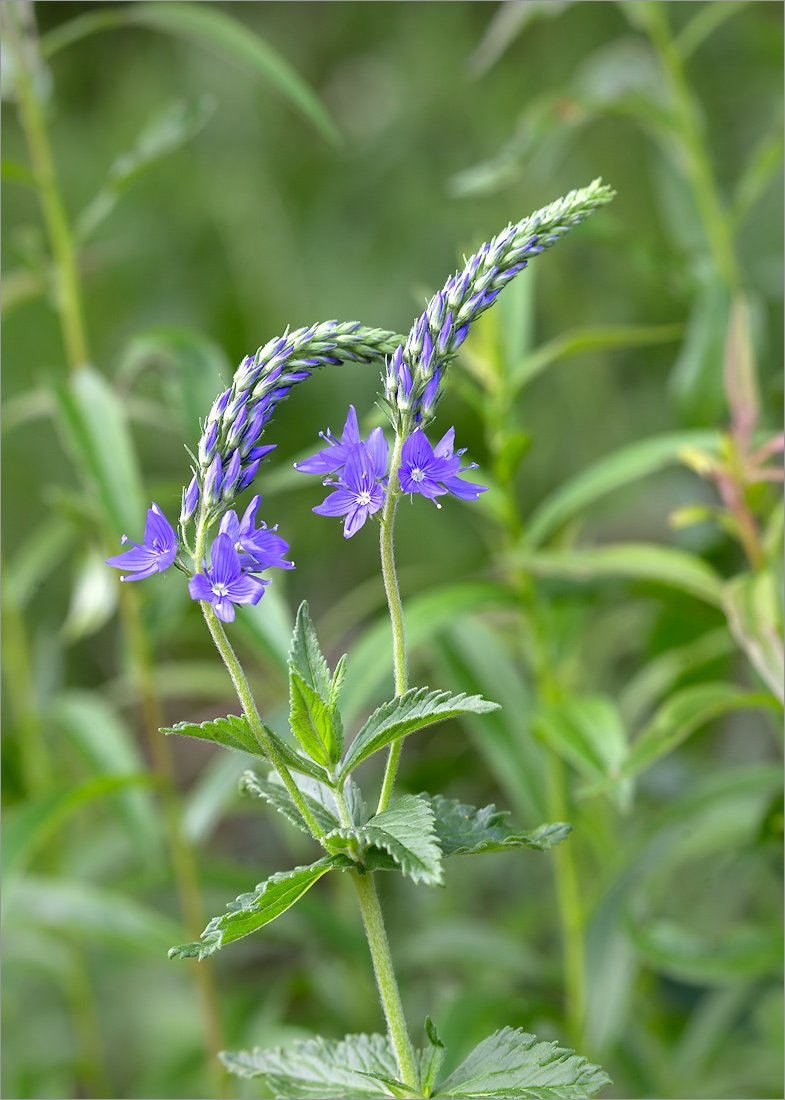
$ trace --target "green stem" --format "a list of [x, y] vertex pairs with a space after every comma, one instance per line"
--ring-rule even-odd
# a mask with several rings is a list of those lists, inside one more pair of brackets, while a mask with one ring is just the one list
[[[405, 435], [403, 431], [395, 439], [385, 500], [381, 515], [380, 548], [382, 571], [392, 627], [395, 693], [398, 697], [406, 692], [408, 683], [404, 616], [397, 576], [394, 553], [394, 521], [400, 489], [398, 475]], [[389, 751], [377, 813], [384, 811], [388, 806], [392, 796], [402, 745], [400, 740], [392, 745]]]
[[[574, 855], [574, 842], [555, 846], [553, 853], [558, 907], [562, 940], [566, 1005], [565, 1014], [575, 1048], [581, 1050], [586, 1008], [586, 974], [583, 909]], [[548, 752], [549, 816], [551, 820], [566, 820], [568, 815], [564, 765], [558, 754]]]
[[351, 874], [358, 896], [380, 996], [399, 1070], [399, 1079], [413, 1090], [417, 1096], [421, 1094], [421, 1088], [394, 970], [391, 955], [373, 875], [352, 871]]
[[72, 370], [85, 365], [89, 358], [76, 253], [73, 238], [58, 183], [42, 107], [27, 60], [25, 47], [37, 49], [37, 45], [29, 35], [24, 41], [5, 0], [2, 7], [2, 22], [5, 35], [15, 61], [14, 86], [18, 98], [19, 116], [29, 150], [38, 193], [53, 255], [58, 310], [68, 364]]
[[[265, 755], [277, 770], [289, 794], [315, 838], [319, 839], [325, 834], [308, 807], [283, 758], [266, 732], [242, 666], [230, 643], [220, 620], [209, 602], [200, 601], [207, 626], [232, 680], [237, 695], [250, 726]], [[194, 563], [196, 572], [203, 572], [208, 527], [203, 504], [198, 518]]]

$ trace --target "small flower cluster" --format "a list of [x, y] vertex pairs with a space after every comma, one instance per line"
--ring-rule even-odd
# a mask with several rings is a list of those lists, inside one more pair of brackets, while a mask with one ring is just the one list
[[613, 191], [598, 179], [584, 189], [576, 190], [519, 222], [508, 226], [467, 261], [463, 270], [455, 273], [434, 297], [412, 327], [405, 343], [394, 352], [389, 362], [385, 383], [385, 397], [397, 427], [402, 427], [404, 419], [425, 424], [432, 418], [440, 390], [444, 369], [465, 339], [470, 324], [491, 306], [504, 286], [527, 265], [530, 258], [555, 244], [562, 236], [613, 197]]
[[[285, 540], [262, 522], [257, 529], [256, 519], [261, 499], [257, 494], [253, 499], [240, 520], [234, 511], [227, 511], [221, 521], [218, 535], [212, 541], [209, 566], [203, 561], [204, 571], [191, 575], [188, 586], [191, 599], [210, 602], [219, 618], [225, 622], [232, 622], [235, 617], [235, 604], [259, 603], [268, 580], [255, 575], [271, 568], [293, 569], [295, 564], [283, 558], [290, 548]], [[178, 556], [180, 544], [177, 534], [158, 505], [153, 503], [147, 514], [143, 544], [132, 544], [132, 549], [107, 560], [107, 564], [119, 569], [130, 570], [129, 574], [121, 577], [122, 581], [140, 580], [158, 572], [163, 573], [173, 564], [190, 573]], [[124, 534], [123, 543], [131, 541]]]
[[[355, 407], [351, 405], [340, 441], [328, 430], [321, 434], [328, 446], [303, 462], [294, 465], [299, 472], [326, 476], [323, 484], [333, 486], [334, 490], [322, 504], [312, 508], [315, 513], [328, 516], [345, 516], [344, 537], [349, 538], [362, 528], [368, 518], [383, 507], [387, 485], [389, 447], [381, 428], [374, 428], [365, 441], [361, 439]], [[448, 493], [465, 500], [477, 500], [486, 487], [461, 480], [460, 474], [477, 467], [475, 463], [461, 468], [462, 449], [454, 453], [454, 428], [451, 428], [433, 448], [421, 429], [414, 430], [403, 445], [398, 476], [401, 490], [408, 494], [418, 493], [433, 500]]]

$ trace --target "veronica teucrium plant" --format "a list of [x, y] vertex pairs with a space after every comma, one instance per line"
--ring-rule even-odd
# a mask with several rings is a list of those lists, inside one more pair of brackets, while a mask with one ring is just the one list
[[[472, 323], [531, 260], [613, 197], [599, 179], [511, 226], [485, 245], [434, 296], [405, 339], [385, 331], [332, 321], [285, 333], [242, 361], [230, 386], [216, 398], [204, 421], [176, 530], [156, 503], [149, 509], [143, 540], [108, 561], [130, 582], [175, 567], [183, 573], [234, 684], [243, 713], [200, 724], [180, 723], [161, 732], [192, 736], [255, 756], [264, 770], [244, 773], [243, 788], [284, 814], [294, 826], [309, 834], [322, 853], [311, 864], [277, 873], [227, 905], [227, 912], [210, 920], [199, 942], [171, 948], [170, 957], [204, 957], [276, 919], [328, 872], [346, 874], [356, 889], [387, 1025], [386, 1035], [350, 1035], [340, 1042], [319, 1038], [281, 1049], [222, 1054], [225, 1066], [240, 1076], [264, 1078], [264, 1087], [276, 1097], [347, 1098], [382, 1097], [589, 1097], [609, 1081], [604, 1072], [575, 1053], [507, 1026], [487, 1039], [446, 1079], [439, 1077], [445, 1049], [430, 1018], [425, 1021], [425, 1047], [414, 1047], [404, 1014], [375, 883], [376, 872], [399, 872], [428, 887], [443, 883], [446, 858], [525, 847], [541, 851], [566, 838], [571, 826], [558, 822], [516, 832], [493, 805], [478, 809], [434, 794], [394, 796], [396, 774], [404, 738], [442, 721], [468, 713], [483, 714], [498, 708], [491, 700], [408, 684], [403, 608], [397, 582], [393, 538], [396, 507], [401, 496], [419, 494], [439, 507], [442, 497], [476, 500], [486, 488], [464, 477], [476, 464], [464, 462], [450, 426], [434, 444], [427, 435], [453, 360]], [[330, 671], [324, 659], [305, 602], [298, 610], [289, 656], [291, 741], [265, 725], [224, 626], [234, 621], [237, 606], [262, 600], [273, 569], [293, 569], [286, 540], [260, 518], [261, 498], [254, 495], [240, 516], [234, 505], [274, 446], [260, 441], [277, 404], [317, 369], [348, 360], [383, 364], [383, 400], [392, 430], [391, 442], [379, 426], [362, 439], [355, 408], [350, 406], [340, 439], [327, 429], [319, 452], [296, 467], [300, 472], [320, 476], [330, 493], [313, 511], [341, 519], [347, 540], [369, 522], [379, 522], [382, 570], [392, 626], [394, 697], [376, 709], [347, 746], [340, 711], [346, 656]], [[386, 748], [388, 760], [373, 814], [352, 775], [357, 765]]]

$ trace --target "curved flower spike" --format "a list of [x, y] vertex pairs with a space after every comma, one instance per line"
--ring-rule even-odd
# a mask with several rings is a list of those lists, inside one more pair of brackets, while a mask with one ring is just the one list
[[202, 573], [195, 574], [189, 581], [188, 588], [192, 599], [211, 603], [219, 619], [228, 623], [235, 620], [235, 604], [257, 604], [264, 593], [264, 587], [269, 581], [254, 577], [243, 571], [239, 556], [229, 535], [220, 532], [213, 541], [211, 551], [211, 566]]
[[132, 548], [118, 555], [106, 559], [106, 564], [116, 568], [130, 570], [134, 575], [121, 576], [121, 581], [133, 581], [146, 578], [157, 571], [163, 573], [173, 562], [177, 554], [178, 542], [176, 533], [157, 504], [153, 503], [147, 514], [143, 544], [133, 543], [126, 534], [122, 536], [122, 543], [131, 542]]

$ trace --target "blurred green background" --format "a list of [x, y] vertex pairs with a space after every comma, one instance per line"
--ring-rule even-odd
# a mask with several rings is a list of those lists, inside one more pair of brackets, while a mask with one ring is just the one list
[[[3, 251], [4, 465], [4, 790], [6, 851], [3, 1096], [12, 1097], [266, 1096], [254, 1082], [223, 1081], [205, 1052], [382, 1027], [358, 916], [343, 882], [324, 882], [278, 922], [195, 969], [165, 957], [185, 929], [273, 871], [310, 859], [309, 843], [235, 792], [244, 761], [196, 742], [166, 743], [154, 727], [236, 711], [228, 680], [177, 574], [123, 589], [102, 562], [124, 531], [138, 539], [151, 498], [174, 520], [201, 416], [241, 358], [287, 328], [335, 317], [403, 332], [465, 255], [504, 226], [600, 174], [618, 197], [523, 274], [471, 336], [439, 411], [493, 489], [481, 505], [400, 506], [396, 541], [403, 596], [409, 600], [413, 682], [483, 692], [504, 704], [503, 718], [443, 725], [406, 748], [400, 788], [510, 806], [521, 827], [564, 813], [576, 826], [565, 855], [509, 854], [450, 864], [445, 891], [383, 882], [390, 932], [413, 1032], [430, 1012], [457, 1063], [488, 1032], [508, 1024], [574, 1045], [613, 1076], [609, 1097], [781, 1096], [781, 786], [772, 666], [779, 660], [781, 495], [770, 480], [743, 486], [737, 513], [681, 459], [684, 444], [729, 461], [730, 483], [782, 421], [782, 5], [778, 3], [330, 3], [203, 3], [196, 8], [235, 21], [231, 34], [198, 33], [184, 13], [162, 32], [146, 4], [132, 4], [124, 24], [86, 34], [122, 4], [13, 3], [4, 37]], [[372, 524], [347, 544], [338, 525], [309, 511], [322, 499], [318, 482], [289, 472], [324, 427], [340, 428], [350, 401], [371, 424], [379, 370], [353, 365], [321, 372], [282, 405], [265, 438], [279, 446], [257, 480], [265, 520], [279, 524], [297, 564], [235, 628], [263, 714], [280, 723], [291, 609], [306, 598], [331, 663], [348, 649], [354, 723], [391, 690], [382, 587]], [[47, 129], [66, 214], [76, 234], [91, 376], [68, 370], [47, 235], [18, 106], [21, 57]], [[602, 744], [629, 737], [680, 692], [692, 691], [690, 718], [674, 720], [674, 748], [623, 786]], [[558, 552], [617, 543], [679, 548], [690, 559], [645, 569], [631, 552], [622, 568], [558, 560]], [[759, 397], [748, 451], [717, 433], [740, 423], [755, 372]], [[610, 474], [564, 499], [559, 490], [619, 452]], [[740, 547], [738, 517], [750, 514], [760, 557]], [[292, 66], [288, 76], [252, 44], [260, 39]], [[660, 459], [626, 450], [657, 435]], [[543, 521], [537, 541], [520, 542], [532, 515]], [[85, 33], [68, 45], [61, 30], [78, 18]], [[741, 578], [744, 608], [721, 580]], [[588, 732], [574, 714], [600, 715]]]

